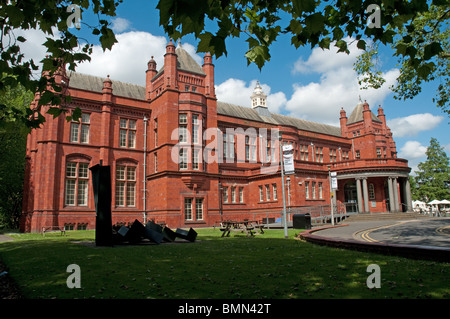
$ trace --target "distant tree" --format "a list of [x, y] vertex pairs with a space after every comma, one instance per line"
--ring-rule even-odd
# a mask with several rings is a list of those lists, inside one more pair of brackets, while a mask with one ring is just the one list
[[418, 171], [416, 171], [415, 181], [416, 185], [417, 197], [420, 200], [427, 202], [435, 199], [439, 200], [448, 199], [450, 198], [450, 160], [443, 148], [435, 138], [431, 138], [430, 143], [426, 152], [427, 160], [418, 164]]
[[0, 175], [0, 228], [18, 228], [22, 205], [23, 186], [24, 176], [26, 146], [27, 136], [29, 129], [24, 123], [16, 118], [24, 115], [34, 96], [32, 92], [25, 90], [21, 85], [14, 88], [8, 87], [4, 88], [4, 94], [0, 96], [0, 104], [4, 106], [0, 110]]

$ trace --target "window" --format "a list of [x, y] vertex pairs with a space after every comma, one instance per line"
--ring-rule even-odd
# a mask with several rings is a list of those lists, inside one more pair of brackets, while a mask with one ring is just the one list
[[135, 148], [136, 138], [136, 120], [126, 119], [121, 118], [123, 119], [120, 119], [119, 128], [120, 126], [119, 135], [119, 146], [122, 147]]
[[203, 205], [204, 199], [202, 198], [185, 198], [184, 201], [184, 215], [185, 221], [193, 221], [195, 215], [195, 220], [203, 220]]
[[250, 160], [250, 138], [249, 136], [245, 136], [245, 160]]
[[185, 220], [191, 220], [193, 219], [192, 212], [192, 198], [185, 198], [184, 201], [185, 201], [184, 205], [185, 213]]
[[312, 199], [316, 199], [316, 182], [312, 182]]
[[381, 148], [377, 148], [377, 158], [381, 158], [382, 157], [382, 153]]
[[242, 203], [244, 202], [243, 195], [243, 191], [244, 191], [243, 187], [239, 187], [239, 202]]
[[319, 193], [319, 199], [323, 199], [323, 183], [321, 182], [318, 183]]
[[375, 200], [375, 193], [374, 184], [370, 183], [368, 187], [369, 197], [370, 200]]
[[88, 163], [69, 162], [66, 164], [65, 201], [65, 206], [87, 206], [88, 200], [88, 182], [89, 180]]
[[305, 198], [308, 199], [309, 199], [310, 195], [309, 197], [309, 182], [305, 182]]
[[203, 220], [203, 198], [196, 198], [195, 202], [196, 204], [195, 210], [196, 215], [196, 219], [199, 220]]
[[251, 136], [250, 139], [250, 157], [251, 161], [256, 162], [256, 138], [255, 136]]
[[276, 200], [277, 200], [277, 186], [276, 184], [272, 184], [273, 195], [273, 199]]
[[179, 137], [179, 142], [188, 142], [187, 135], [187, 114], [179, 114], [179, 133], [178, 131]]
[[265, 185], [266, 193], [266, 200], [269, 201], [270, 201], [270, 189], [269, 185]]
[[[222, 133], [223, 151], [223, 158], [228, 159], [234, 159], [235, 157], [235, 135], [233, 134], [228, 134], [224, 132]], [[227, 162], [231, 162], [229, 161], [227, 160]]]
[[187, 163], [188, 161], [188, 149], [186, 148], [180, 148], [179, 153], [179, 169], [182, 170], [186, 170], [188, 167]]
[[316, 162], [318, 162], [322, 163], [323, 161], [323, 147], [316, 147]]
[[198, 144], [200, 143], [199, 132], [199, 116], [195, 114], [193, 115], [192, 116], [192, 132], [193, 142], [194, 144]]
[[187, 124], [187, 114], [179, 114], [179, 124]]
[[118, 165], [116, 168], [116, 206], [121, 207], [135, 207], [136, 191], [136, 167], [132, 166]]
[[308, 161], [308, 146], [306, 145], [300, 145], [300, 159], [304, 161]]
[[330, 162], [336, 162], [336, 149], [330, 149]]
[[343, 160], [349, 160], [349, 152], [347, 151], [342, 151], [342, 154]]
[[154, 121], [154, 141], [155, 147], [157, 146], [158, 142], [158, 123], [156, 118]]
[[228, 203], [228, 187], [223, 187], [223, 201], [224, 203]]
[[70, 142], [74, 143], [78, 143], [79, 142], [85, 144], [89, 143], [89, 138], [90, 118], [90, 114], [83, 113], [81, 117], [81, 123], [77, 122], [73, 122], [71, 123], [70, 134]]
[[356, 159], [360, 159], [360, 151], [358, 150], [356, 150]]
[[259, 186], [259, 190], [260, 202], [262, 202], [264, 200], [263, 195], [263, 187], [261, 186]]
[[236, 203], [236, 187], [232, 186], [234, 187], [231, 187], [231, 201], [232, 203]]
[[193, 166], [193, 170], [199, 170], [199, 158], [200, 150], [198, 149], [194, 149], [192, 155], [193, 153], [192, 157], [193, 155], [193, 162], [192, 160]]
[[154, 168], [155, 174], [158, 170], [158, 165], [157, 154], [155, 151], [154, 156]]

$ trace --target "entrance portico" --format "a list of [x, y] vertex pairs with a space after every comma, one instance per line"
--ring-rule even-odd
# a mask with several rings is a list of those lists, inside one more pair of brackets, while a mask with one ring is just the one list
[[[412, 211], [411, 193], [408, 172], [396, 172], [375, 172], [353, 173], [347, 173], [337, 174], [338, 184], [339, 188], [337, 192], [337, 199], [345, 203], [347, 207], [359, 213], [386, 212], [391, 212]], [[356, 207], [353, 206], [356, 201]]]

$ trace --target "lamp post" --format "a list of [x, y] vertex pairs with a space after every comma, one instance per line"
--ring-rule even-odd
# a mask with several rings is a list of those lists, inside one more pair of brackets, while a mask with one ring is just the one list
[[331, 218], [332, 226], [334, 226], [334, 215], [333, 198], [332, 180], [331, 175], [331, 165], [327, 165], [329, 173], [330, 196], [330, 200]]
[[279, 142], [280, 146], [279, 147], [280, 151], [280, 155], [281, 175], [282, 188], [283, 206], [283, 218], [284, 228], [285, 238], [288, 238], [287, 222], [286, 213], [286, 207], [285, 192], [284, 177], [284, 173], [283, 156], [281, 138], [282, 140], [282, 134], [280, 133], [279, 138]]

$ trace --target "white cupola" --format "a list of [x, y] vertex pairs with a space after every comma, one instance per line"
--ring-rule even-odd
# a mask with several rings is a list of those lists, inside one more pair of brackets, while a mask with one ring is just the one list
[[252, 108], [254, 109], [258, 107], [262, 107], [267, 108], [267, 97], [264, 93], [260, 84], [258, 80], [255, 88], [251, 96], [252, 104]]

